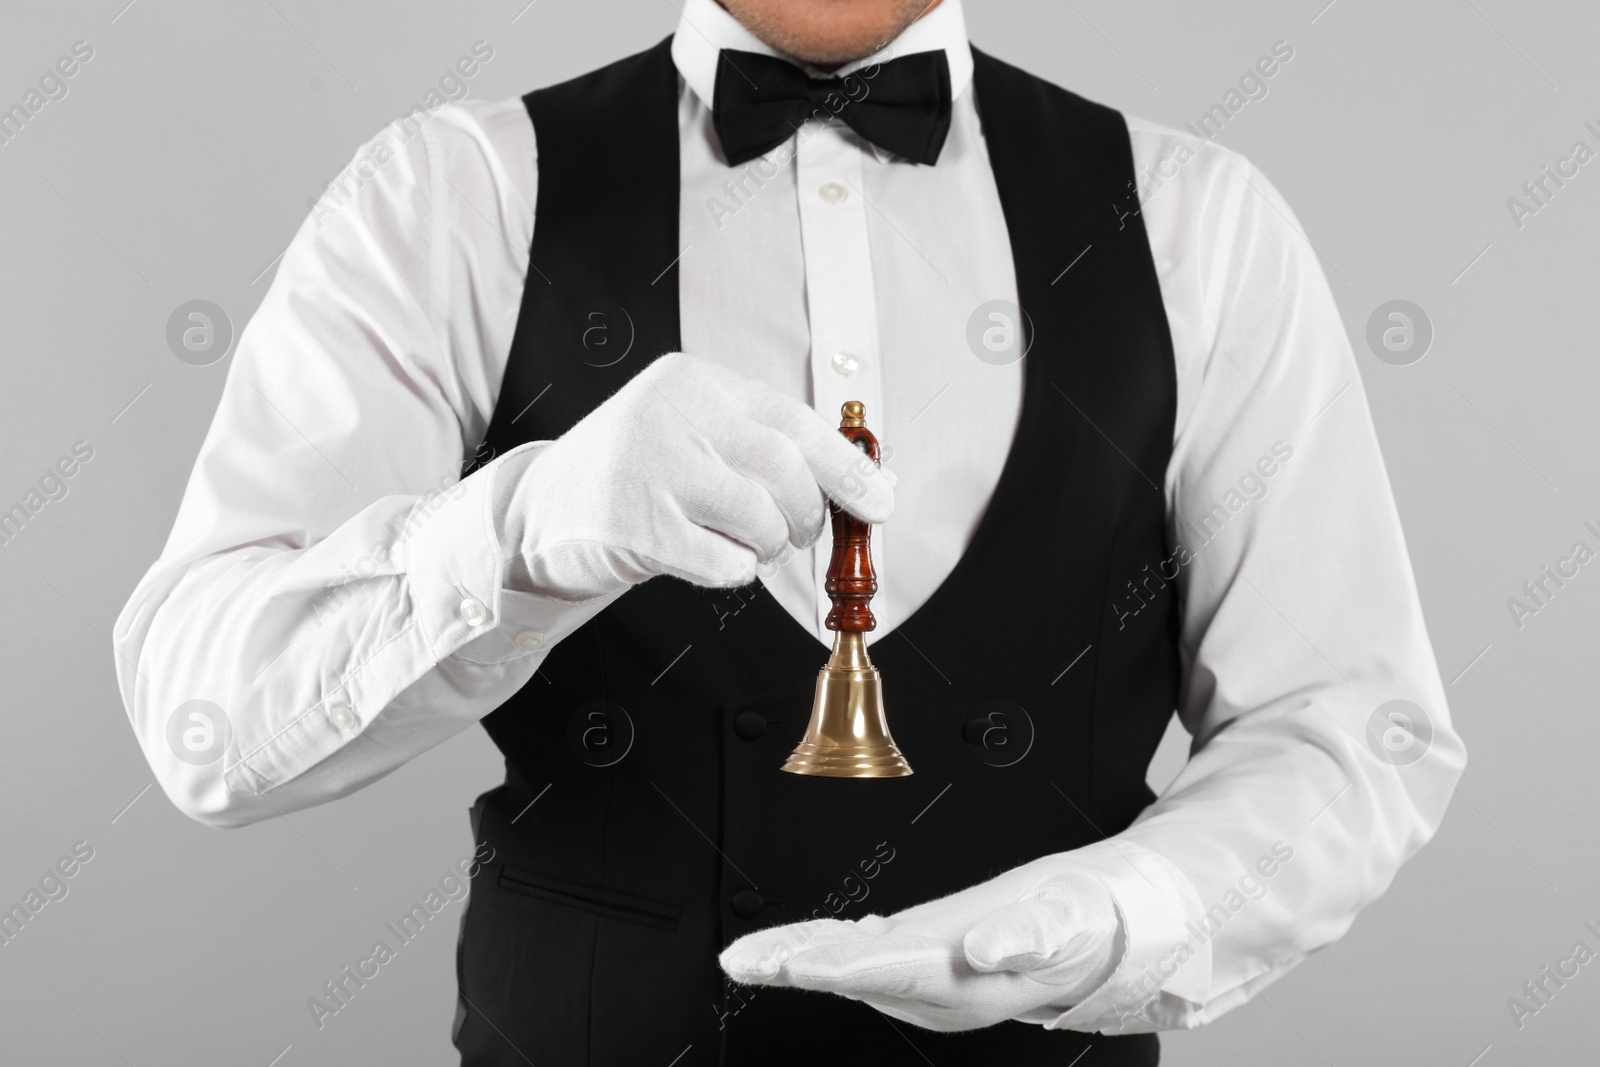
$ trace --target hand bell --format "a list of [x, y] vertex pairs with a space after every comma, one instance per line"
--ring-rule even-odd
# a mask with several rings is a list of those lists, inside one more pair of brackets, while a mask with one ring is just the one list
[[[881, 675], [870, 661], [863, 635], [877, 626], [869, 604], [878, 587], [870, 558], [870, 525], [829, 501], [834, 544], [824, 587], [833, 605], [824, 625], [836, 633], [830, 658], [819, 674], [808, 731], [781, 769], [791, 773], [834, 777], [875, 778], [907, 776], [914, 773], [890, 735], [883, 706]], [[881, 461], [876, 437], [864, 426], [864, 404], [851, 400], [843, 405], [840, 432], [877, 464]]]

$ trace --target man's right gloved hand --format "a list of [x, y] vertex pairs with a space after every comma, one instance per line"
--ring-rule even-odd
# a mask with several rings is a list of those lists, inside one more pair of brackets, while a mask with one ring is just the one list
[[702, 586], [735, 587], [753, 581], [759, 564], [777, 560], [789, 547], [809, 547], [824, 531], [825, 496], [866, 522], [883, 522], [893, 510], [893, 476], [881, 470], [808, 405], [706, 361], [675, 352], [659, 358], [560, 438], [508, 456], [496, 482], [496, 517], [509, 563], [510, 586], [576, 602], [618, 592], [658, 574], [672, 575]]

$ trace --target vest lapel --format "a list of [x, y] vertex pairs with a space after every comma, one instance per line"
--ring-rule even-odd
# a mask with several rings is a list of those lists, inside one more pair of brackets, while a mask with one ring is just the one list
[[535, 129], [538, 172], [536, 220], [528, 274], [515, 337], [497, 405], [474, 467], [527, 440], [526, 405], [541, 394], [540, 434], [558, 436], [655, 358], [680, 348], [679, 303], [677, 72], [670, 55], [670, 37], [653, 48], [581, 78], [528, 94], [524, 99]]

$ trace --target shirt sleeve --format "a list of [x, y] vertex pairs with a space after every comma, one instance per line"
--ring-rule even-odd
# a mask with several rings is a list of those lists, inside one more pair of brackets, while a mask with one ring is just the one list
[[244, 331], [164, 552], [131, 594], [113, 633], [120, 690], [141, 747], [168, 797], [186, 814], [215, 826], [236, 826], [349, 794], [448, 738], [495, 708], [531, 678], [549, 649], [604, 606], [604, 599], [578, 605], [507, 587], [498, 488], [542, 443], [494, 458], [462, 480], [463, 460], [478, 447], [494, 405], [520, 302], [533, 224], [535, 164], [532, 126], [518, 101], [415, 111], [368, 142], [327, 189], [291, 243], [261, 306]]
[[[1173, 553], [1160, 572], [1180, 593], [1183, 685], [1179, 715], [1195, 741], [1184, 770], [1127, 831], [1073, 854], [1112, 889], [1125, 925], [1127, 948], [1112, 978], [1075, 1008], [1043, 1023], [1049, 1027], [1113, 1033], [1196, 1027], [1237, 1006], [1339, 937], [1436, 830], [1466, 760], [1452, 725], [1358, 368], [1315, 250], [1280, 194], [1247, 161], [1221, 147], [1135, 131], [1135, 143], [1163, 168], [1145, 173], [1144, 209], [1178, 351], [1181, 404], [1167, 484]], [[1160, 615], [1133, 599], [1112, 606], [1125, 626], [1159, 625]]]

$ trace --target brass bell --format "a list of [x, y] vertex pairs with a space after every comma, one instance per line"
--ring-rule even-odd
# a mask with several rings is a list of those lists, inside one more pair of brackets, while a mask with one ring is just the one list
[[[803, 738], [781, 769], [790, 773], [836, 777], [870, 778], [901, 777], [914, 773], [890, 735], [883, 706], [881, 676], [869, 659], [863, 635], [877, 626], [869, 602], [878, 588], [870, 557], [870, 526], [830, 501], [833, 535], [833, 548], [824, 588], [833, 604], [824, 626], [836, 633], [831, 655], [819, 674], [810, 722]], [[880, 462], [878, 441], [864, 425], [864, 404], [851, 400], [843, 405], [840, 432], [865, 452], [875, 464]]]

